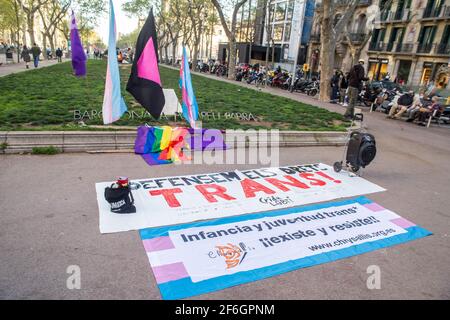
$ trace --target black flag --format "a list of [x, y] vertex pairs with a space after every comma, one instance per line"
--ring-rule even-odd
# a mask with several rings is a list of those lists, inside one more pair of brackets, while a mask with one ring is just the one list
[[162, 88], [158, 66], [157, 37], [153, 13], [153, 10], [151, 10], [147, 19], [139, 34], [136, 45], [135, 52], [135, 56], [132, 67], [126, 90], [131, 93], [134, 97], [151, 115], [157, 119], [159, 118], [165, 104], [165, 100]]

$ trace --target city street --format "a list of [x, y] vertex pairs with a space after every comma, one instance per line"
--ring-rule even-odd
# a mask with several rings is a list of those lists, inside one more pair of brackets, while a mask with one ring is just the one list
[[[0, 200], [2, 211], [0, 219], [0, 250], [2, 254], [2, 266], [0, 270], [0, 299], [160, 299], [160, 295], [137, 231], [101, 235], [98, 228], [98, 210], [94, 186], [96, 182], [110, 181], [123, 174], [133, 179], [210, 172], [248, 167], [253, 169], [259, 165], [236, 166], [172, 165], [148, 167], [139, 156], [132, 154], [88, 154], [81, 153], [50, 156], [18, 155], [0, 155]], [[435, 233], [429, 237], [326, 264], [297, 270], [282, 275], [195, 297], [207, 299], [450, 299], [449, 240], [450, 215], [447, 204], [447, 198], [450, 187], [448, 176], [450, 169], [450, 130], [434, 127], [427, 129], [400, 121], [386, 120], [382, 113], [366, 114], [366, 126], [377, 138], [378, 154], [375, 160], [362, 174], [365, 178], [387, 189], [387, 191], [369, 195], [372, 200]], [[307, 147], [301, 148], [287, 148], [280, 150], [281, 165], [321, 162], [329, 164], [340, 159], [343, 149], [339, 147]], [[68, 290], [66, 284], [68, 276], [66, 270], [69, 265], [78, 265], [81, 269], [81, 290]], [[378, 265], [381, 269], [381, 290], [369, 290], [366, 286], [368, 275], [366, 271], [369, 265]]]

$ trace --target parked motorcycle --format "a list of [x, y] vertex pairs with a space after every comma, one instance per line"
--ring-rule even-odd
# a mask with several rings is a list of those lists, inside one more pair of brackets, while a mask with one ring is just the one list
[[305, 93], [310, 96], [314, 96], [318, 94], [320, 90], [320, 85], [318, 80], [314, 80], [311, 84], [304, 89]]

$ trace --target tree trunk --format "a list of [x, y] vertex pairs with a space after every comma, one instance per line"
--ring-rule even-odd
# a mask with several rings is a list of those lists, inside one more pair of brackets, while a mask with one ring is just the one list
[[331, 10], [331, 0], [324, 0], [322, 3], [323, 17], [321, 27], [321, 40], [320, 63], [321, 64], [320, 71], [320, 88], [319, 101], [330, 101], [331, 92], [331, 88], [330, 81], [333, 74], [335, 53], [336, 45], [335, 36], [332, 34], [333, 22]]
[[23, 32], [22, 35], [22, 44], [27, 46], [28, 47], [27, 43], [26, 34], [26, 24], [24, 23], [22, 27]]
[[212, 42], [213, 36], [213, 30], [212, 28], [210, 38], [210, 42], [209, 46], [210, 44], [209, 55], [209, 59], [213, 58], [212, 57], [212, 46], [213, 40]]
[[194, 52], [192, 57], [193, 69], [194, 71], [198, 71], [198, 62], [197, 64], [199, 51], [198, 48], [198, 43], [195, 43], [194, 46]]
[[169, 44], [168, 44], [164, 46], [165, 58], [165, 63], [168, 63], [169, 62], [168, 49]]
[[173, 42], [172, 43], [172, 65], [175, 66], [176, 64], [177, 59], [176, 56], [177, 42], [179, 41], [175, 41]]
[[34, 13], [29, 13], [27, 16], [27, 31], [29, 35], [30, 39], [31, 45], [34, 45], [35, 41], [34, 30]]
[[53, 35], [49, 35], [48, 38], [49, 38], [50, 46], [52, 53], [53, 57], [55, 57], [55, 48], [54, 33]]
[[229, 60], [228, 66], [229, 64], [228, 71], [228, 79], [233, 80], [234, 80], [235, 74], [236, 64], [236, 41], [234, 40], [235, 41], [230, 41], [230, 44], [229, 49], [230, 47], [229, 54]]
[[43, 59], [46, 60], [47, 60], [48, 56], [47, 58], [47, 37], [45, 33], [42, 33], [43, 43], [43, 47], [42, 51]]
[[272, 51], [271, 64], [272, 70], [274, 67], [274, 62], [275, 48], [275, 44], [273, 40], [272, 41]]

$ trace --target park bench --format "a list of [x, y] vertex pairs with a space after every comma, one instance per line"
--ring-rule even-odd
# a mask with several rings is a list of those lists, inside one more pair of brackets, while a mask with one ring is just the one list
[[431, 116], [429, 118], [427, 124], [427, 128], [430, 127], [432, 121], [433, 122], [437, 122], [437, 123], [440, 128], [441, 124], [442, 123], [446, 123], [450, 122], [450, 117], [449, 115], [441, 114], [440, 116], [436, 116], [437, 112], [437, 110], [435, 110]]

